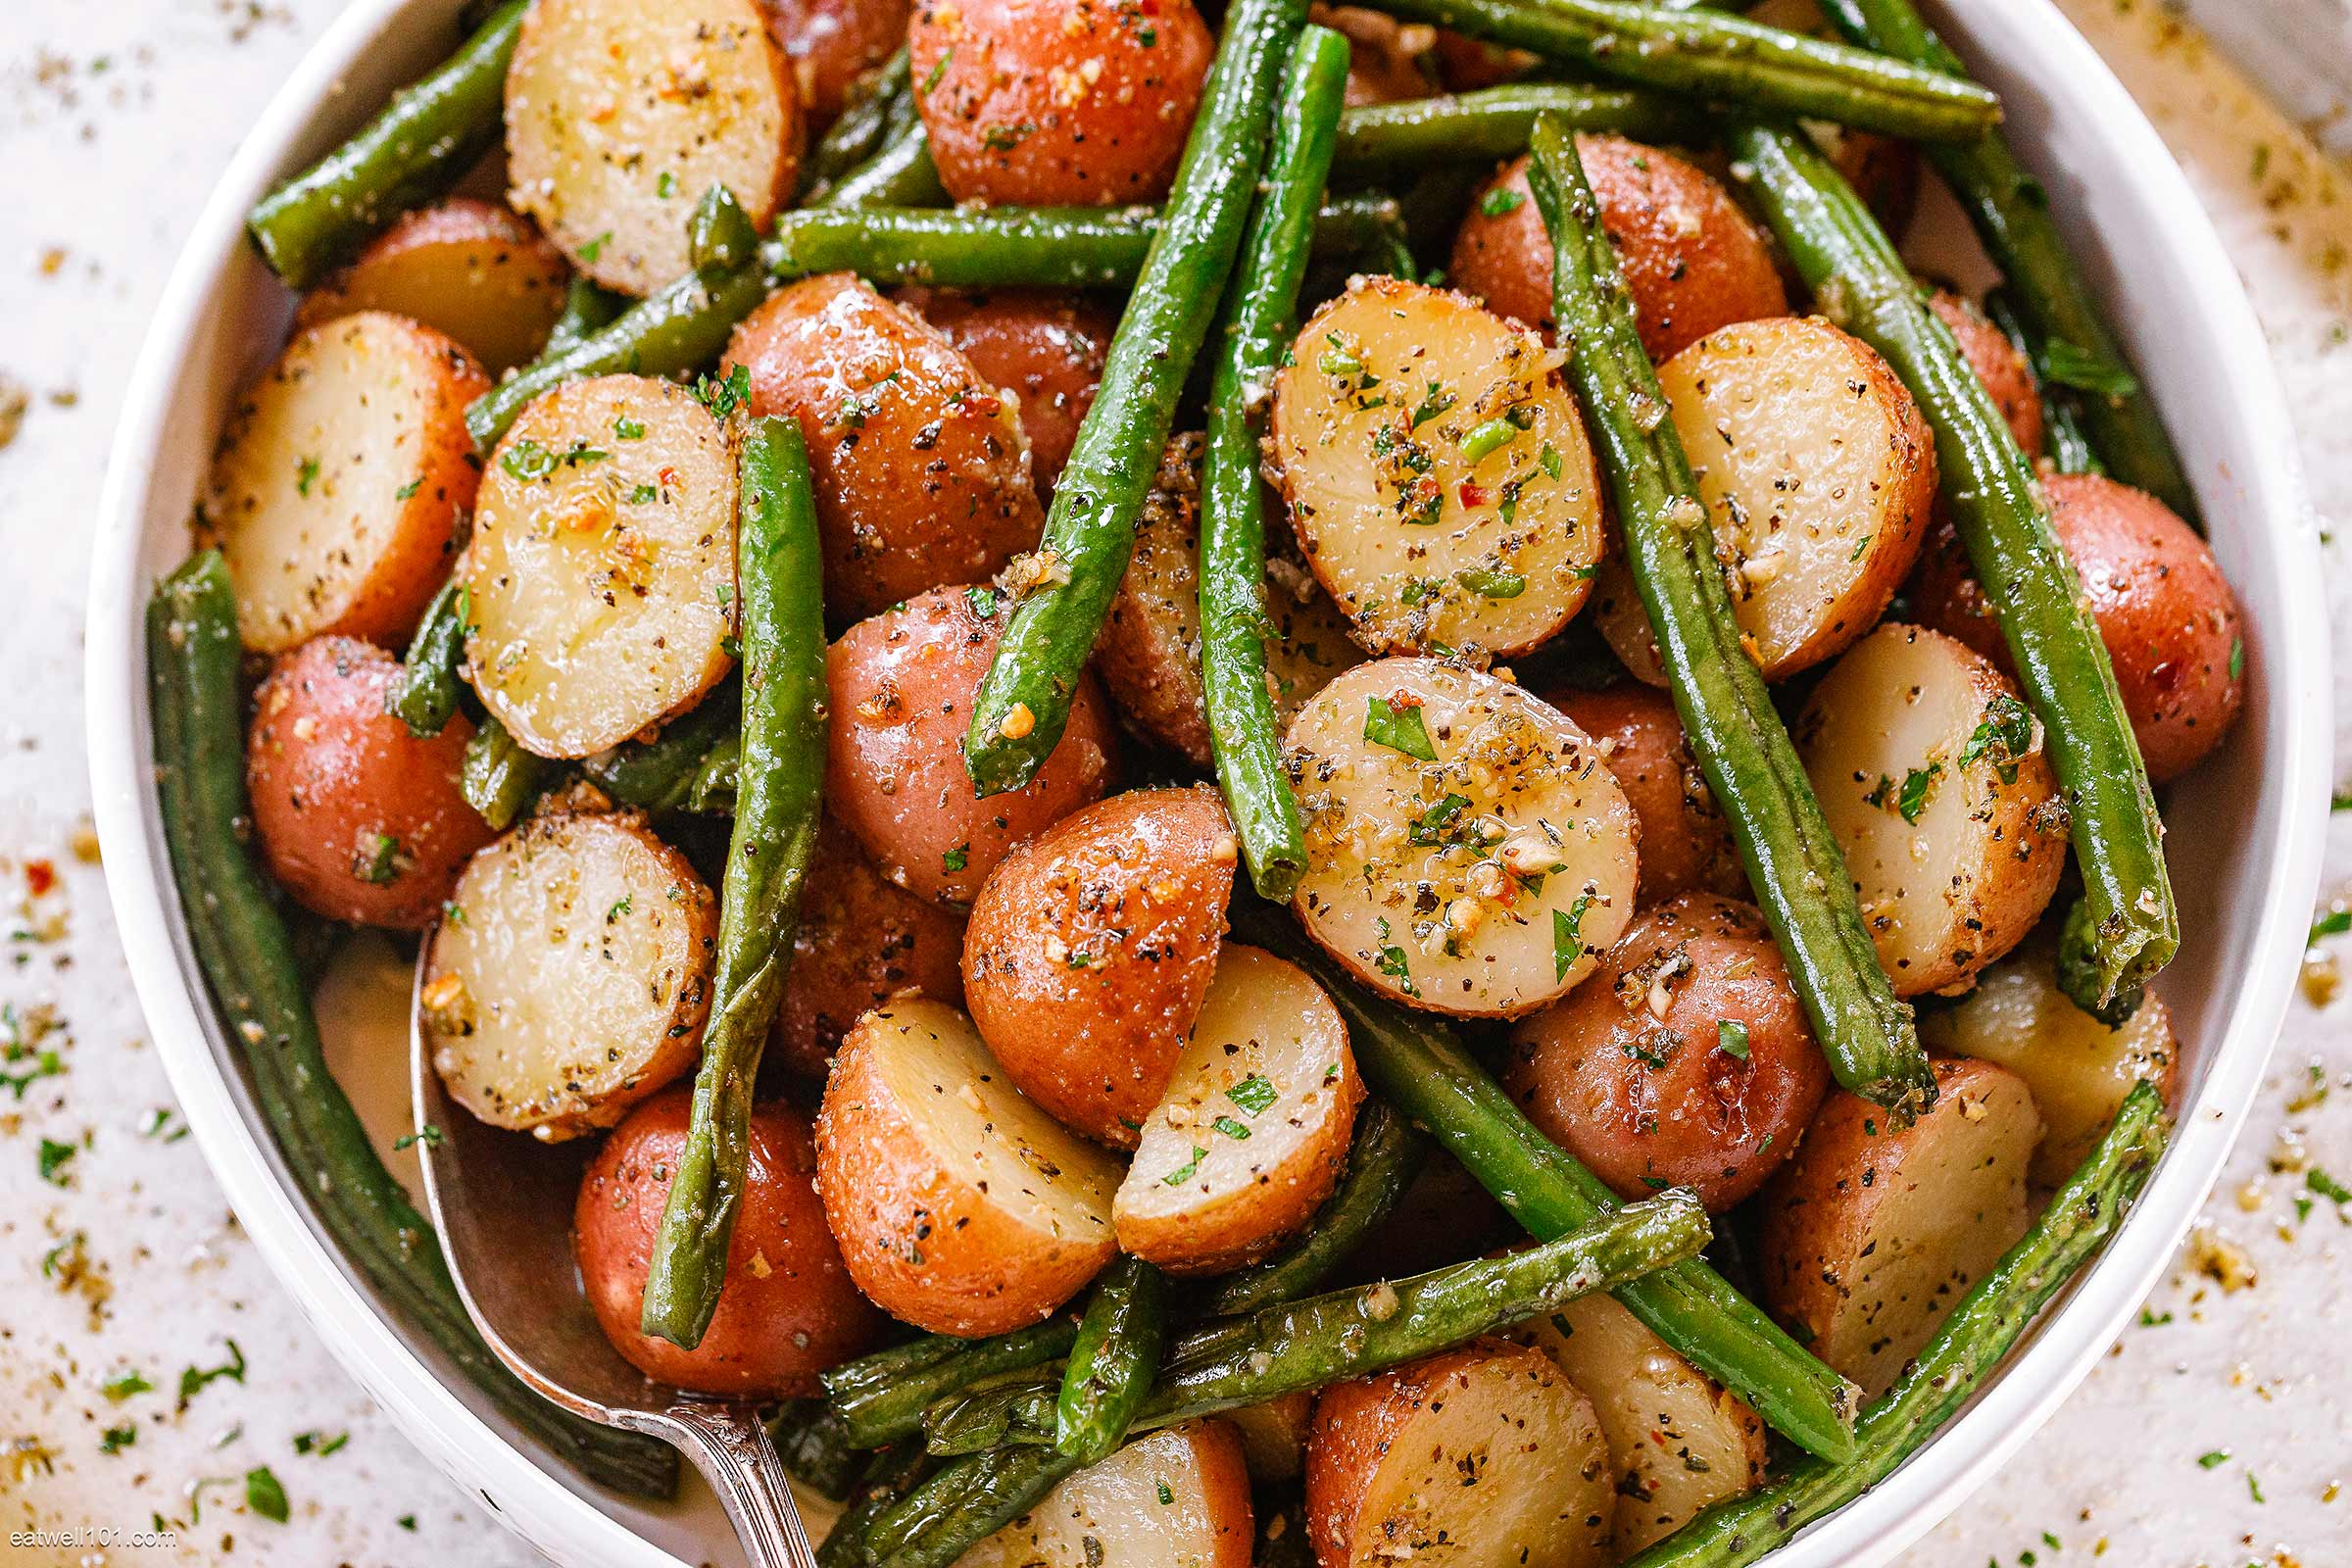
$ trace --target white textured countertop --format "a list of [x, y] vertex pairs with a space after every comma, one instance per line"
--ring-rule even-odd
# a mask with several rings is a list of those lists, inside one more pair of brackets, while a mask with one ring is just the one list
[[[11, 590], [0, 627], [0, 1046], [21, 1038], [33, 1052], [0, 1072], [60, 1070], [0, 1091], [0, 1562], [514, 1565], [534, 1560], [394, 1432], [305, 1327], [240, 1233], [177, 1119], [125, 979], [86, 828], [79, 633], [88, 532], [121, 387], [177, 243], [238, 137], [340, 0], [0, 0], [0, 527]], [[2311, 1193], [2306, 1168], [2352, 1177], [2352, 987], [2329, 1008], [2298, 1004], [2250, 1129], [2209, 1210], [2210, 1231], [2082, 1390], [2014, 1462], [1905, 1561], [1919, 1568], [2056, 1568], [2099, 1557], [2135, 1568], [2340, 1568], [2352, 1554], [2352, 1212]], [[2285, 381], [2324, 526], [2352, 527], [2352, 171], [2328, 166], [2157, 0], [2061, 0], [2155, 118], [2238, 257]], [[2201, 1], [2236, 37], [2257, 13], [2299, 18], [2271, 44], [2304, 114], [2322, 113], [2352, 69], [2352, 16], [2343, 0]], [[126, 1536], [163, 1524], [178, 1531], [178, 1550], [7, 1547], [7, 1531], [93, 1528]], [[2338, 710], [2352, 710], [2352, 576], [2334, 543]], [[2334, 817], [2327, 890], [2352, 898], [2352, 811]], [[248, 1507], [247, 1474], [267, 1468], [291, 1510], [280, 1524]], [[2339, 777], [2352, 777], [2352, 736], [2338, 733]], [[2342, 114], [2321, 132], [2346, 145]]]

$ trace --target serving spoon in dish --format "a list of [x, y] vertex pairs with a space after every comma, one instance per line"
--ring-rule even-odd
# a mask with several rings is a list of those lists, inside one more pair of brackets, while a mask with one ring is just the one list
[[420, 994], [431, 946], [429, 935], [419, 956], [411, 1002], [411, 1079], [416, 1127], [439, 1130], [417, 1142], [427, 1207], [460, 1297], [488, 1347], [510, 1370], [543, 1397], [589, 1421], [657, 1438], [678, 1449], [706, 1477], [734, 1525], [751, 1568], [814, 1568], [814, 1556], [779, 1455], [753, 1402], [691, 1394], [646, 1377], [611, 1348], [585, 1296], [569, 1244], [574, 1200], [591, 1152], [588, 1140], [547, 1143], [483, 1124], [449, 1101], [432, 1063]]

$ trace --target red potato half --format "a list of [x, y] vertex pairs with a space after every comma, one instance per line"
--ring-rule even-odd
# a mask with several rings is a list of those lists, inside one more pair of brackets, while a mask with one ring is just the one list
[[1933, 1109], [1908, 1126], [1898, 1126], [1885, 1110], [1848, 1092], [1833, 1093], [1811, 1125], [1798, 1155], [1762, 1194], [1761, 1265], [1767, 1303], [1783, 1321], [1800, 1329], [1811, 1351], [1874, 1398], [1890, 1385], [1958, 1300], [2026, 1231], [2026, 1175], [2042, 1127], [2032, 1097], [2021, 1078], [1989, 1062], [1935, 1059], [1938, 1098]]
[[915, 999], [864, 1015], [835, 1057], [816, 1127], [819, 1192], [849, 1271], [865, 1295], [897, 1318], [933, 1332], [978, 1338], [1041, 1321], [1086, 1285], [1116, 1251], [1109, 1207], [1120, 1173], [1117, 1161], [1069, 1133], [1012, 1085], [964, 1015], [945, 1004]]
[[608, 1138], [584, 1176], [576, 1200], [572, 1232], [574, 1256], [600, 1325], [616, 1351], [650, 1377], [690, 1391], [761, 1400], [819, 1395], [818, 1374], [873, 1346], [887, 1322], [852, 1283], [829, 1230], [814, 1183], [815, 1160], [808, 1122], [801, 1111], [775, 1101], [755, 1107], [749, 1126], [746, 1174], [727, 1253], [724, 1283], [704, 1337], [693, 1350], [638, 1332], [644, 1294], [671, 1182], [686, 1146], [693, 1099], [682, 1085], [640, 1105]]
[[[2242, 621], [2237, 602], [2209, 548], [2180, 518], [2153, 497], [2110, 479], [2089, 475], [2050, 475], [2042, 481], [2052, 528], [2072, 562], [2106, 648], [2147, 769], [2155, 781], [2177, 777], [2212, 753], [2236, 718], [2244, 697]], [[1957, 638], [2006, 669], [2013, 667], [1997, 621], [1955, 535], [1940, 528], [1929, 549], [1912, 595], [1922, 621]]]
[[956, 200], [1047, 206], [1096, 206], [1157, 201], [1168, 192], [1199, 105], [1216, 43], [1191, 0], [1155, 0], [1148, 6], [1116, 0], [917, 0], [907, 37], [916, 99], [944, 187]]
[[690, 270], [688, 220], [697, 203], [713, 185], [724, 185], [762, 231], [794, 190], [804, 130], [794, 74], [770, 38], [758, 0], [535, 0], [525, 15], [505, 83], [505, 118], [511, 203], [540, 225], [583, 272], [609, 288], [643, 297]]
[[1037, 540], [1044, 524], [1018, 414], [938, 329], [850, 273], [834, 273], [794, 282], [773, 295], [735, 329], [725, 364], [748, 369], [751, 413], [797, 419], [808, 447], [825, 564], [826, 610], [835, 622], [875, 613], [933, 587], [987, 580]]
[[1115, 765], [1115, 738], [1106, 704], [1091, 674], [1081, 674], [1064, 735], [1036, 774], [1019, 790], [976, 800], [960, 753], [972, 698], [988, 668], [1008, 608], [995, 589], [938, 589], [851, 627], [828, 651], [829, 706], [827, 798], [829, 808], [892, 881], [925, 898], [958, 905], [971, 901], [1013, 845], [1102, 796]]
[[401, 673], [401, 663], [374, 646], [345, 638], [320, 638], [279, 659], [258, 691], [247, 742], [247, 781], [254, 830], [268, 870], [302, 906], [332, 920], [408, 929], [422, 928], [438, 914], [466, 858], [496, 836], [459, 790], [459, 770], [473, 725], [456, 713], [436, 737], [417, 739], [384, 706]]
[[1142, 790], [1109, 798], [1064, 818], [1004, 857], [974, 901], [963, 951], [964, 993], [975, 1024], [1010, 1079], [1074, 1132], [1127, 1150], [1167, 1088], [1216, 971], [1238, 852], [1232, 826], [1213, 788]]
[[636, 375], [612, 375], [564, 384], [527, 404], [491, 456], [463, 570], [472, 616], [466, 648], [468, 677], [487, 708], [524, 749], [548, 758], [582, 758], [618, 744], [698, 702], [730, 668], [738, 479], [733, 440], [695, 396], [669, 383]]
[[554, 1141], [607, 1126], [692, 1066], [709, 1010], [717, 925], [716, 901], [681, 854], [665, 844], [634, 813], [551, 810], [532, 816], [468, 861], [432, 935], [419, 1000], [433, 1063], [451, 1096], [480, 1120]]
[[957, 292], [906, 286], [894, 292], [893, 299], [915, 311], [942, 332], [984, 380], [1016, 396], [1019, 421], [1029, 443], [1032, 476], [1042, 501], [1048, 502], [1096, 393], [1118, 318], [1114, 313], [1085, 294], [1014, 287], [984, 292]]
[[403, 644], [449, 570], [459, 518], [474, 505], [480, 470], [463, 418], [466, 406], [490, 388], [488, 377], [456, 342], [429, 327], [383, 312], [366, 311], [301, 331], [267, 373], [243, 392], [231, 413], [199, 506], [198, 540], [220, 548], [237, 591], [239, 631], [248, 649], [275, 655], [321, 634], [358, 637], [389, 646]]
[[1260, 1259], [1307, 1225], [1335, 1186], [1346, 1159], [1362, 1092], [1339, 1009], [1303, 970], [1256, 948], [1227, 944], [1217, 957], [1215, 974], [1160, 1102], [1145, 1119], [1136, 1154], [1114, 1200], [1114, 1222], [1122, 1249], [1178, 1275], [1225, 1273]]
[[1107, 1458], [1069, 1476], [1027, 1513], [965, 1551], [956, 1568], [1250, 1568], [1253, 1532], [1252, 1502], [1241, 1441], [1227, 1420], [1189, 1423], [1134, 1439]]
[[1436, 1560], [1457, 1568], [1600, 1568], [1612, 1560], [1609, 1545], [1616, 1505], [1610, 1455], [1592, 1404], [1540, 1349], [1484, 1338], [1365, 1380], [1333, 1385], [1318, 1401], [1307, 1453], [1306, 1507], [1317, 1568], [1389, 1568], [1399, 1559]]
[[1533, 1011], [1574, 988], [1630, 922], [1638, 874], [1638, 820], [1591, 738], [1559, 712], [1493, 676], [1432, 660], [1390, 659], [1362, 664], [1340, 675], [1308, 704], [1290, 727], [1284, 752], [1303, 811], [1308, 864], [1294, 900], [1308, 933], [1363, 983], [1405, 1004], [1457, 1015], [1510, 1018]]
[[[1580, 133], [1575, 142], [1634, 304], [1639, 331], [1650, 359], [1661, 362], [1723, 325], [1788, 314], [1787, 295], [1763, 234], [1716, 180], [1678, 155], [1613, 135]], [[1553, 331], [1551, 274], [1553, 252], [1530, 189], [1525, 156], [1508, 163], [1474, 198], [1450, 257], [1449, 274], [1455, 286], [1484, 299], [1492, 309], [1549, 334]]]
[[1546, 694], [1548, 701], [1601, 745], [1609, 767], [1640, 821], [1640, 876], [1636, 901], [1644, 907], [1691, 891], [1742, 897], [1749, 889], [1727, 824], [1690, 751], [1671, 697], [1642, 683], [1623, 683], [1600, 690], [1563, 690]]
[[759, 0], [771, 38], [787, 59], [809, 131], [820, 131], [840, 115], [860, 77], [882, 65], [906, 38], [911, 0]]
[[404, 215], [346, 267], [304, 297], [297, 315], [298, 325], [307, 327], [366, 310], [387, 311], [431, 326], [464, 346], [494, 376], [537, 355], [564, 307], [570, 270], [561, 251], [508, 207], [474, 197], [455, 196]]

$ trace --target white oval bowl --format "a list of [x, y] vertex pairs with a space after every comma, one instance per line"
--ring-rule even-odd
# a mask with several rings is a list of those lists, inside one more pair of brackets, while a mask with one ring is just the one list
[[[2036, 1429], [2106, 1348], [2168, 1262], [2218, 1173], [2257, 1086], [2287, 1003], [2318, 878], [2328, 786], [2328, 659], [2314, 525], [2301, 499], [2288, 421], [2258, 325], [2225, 249], [2155, 132], [2103, 64], [2047, 0], [1939, 0], [1931, 18], [2003, 99], [2017, 149], [2049, 186], [2053, 206], [2175, 433], [2212, 527], [2213, 546], [2245, 610], [2249, 701], [2224, 753], [2168, 791], [2169, 843], [2186, 941], [2163, 987], [2185, 1045], [2182, 1118], [2172, 1147], [2120, 1234], [1962, 1415], [1889, 1479], [1773, 1556], [1775, 1568], [1883, 1564], [1945, 1514]], [[152, 580], [185, 556], [191, 505], [232, 391], [278, 352], [291, 302], [242, 239], [243, 214], [275, 181], [325, 152], [449, 48], [460, 0], [357, 0], [302, 62], [236, 154], [179, 258], [130, 382], [103, 496], [86, 628], [89, 758], [109, 885], [135, 986], [182, 1110], [247, 1232], [328, 1347], [424, 1452], [535, 1546], [577, 1568], [670, 1568], [736, 1555], [730, 1533], [707, 1493], [656, 1510], [588, 1488], [491, 1410], [428, 1345], [396, 1324], [318, 1228], [270, 1141], [231, 1047], [212, 1016], [169, 870], [153, 781], [141, 616]], [[378, 1130], [407, 1120], [400, 1072], [350, 1085]], [[396, 1054], [406, 1050], [400, 987], [371, 1017], [335, 1020]]]

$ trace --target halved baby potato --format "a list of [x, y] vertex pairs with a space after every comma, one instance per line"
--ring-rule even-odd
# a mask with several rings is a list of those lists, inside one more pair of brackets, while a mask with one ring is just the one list
[[1305, 1445], [1311, 1425], [1315, 1396], [1311, 1391], [1295, 1391], [1262, 1402], [1227, 1410], [1222, 1415], [1238, 1429], [1251, 1479], [1261, 1483], [1298, 1479], [1303, 1469]]
[[1333, 1002], [1302, 969], [1261, 950], [1228, 943], [1218, 955], [1213, 978], [1162, 1099], [1145, 1120], [1134, 1159], [1113, 1202], [1114, 1223], [1121, 1249], [1177, 1275], [1224, 1273], [1260, 1259], [1307, 1224], [1334, 1187], [1347, 1158], [1361, 1089], [1343, 1019]]
[[452, 1098], [491, 1126], [529, 1131], [550, 1142], [607, 1126], [692, 1065], [709, 1009], [717, 924], [716, 901], [680, 852], [662, 842], [635, 813], [560, 810], [541, 811], [472, 857], [432, 933], [419, 999], [435, 1066]]
[[1812, 1352], [1874, 1397], [1888, 1388], [1957, 1301], [2024, 1233], [2028, 1223], [2026, 1181], [2042, 1123], [2023, 1079], [1988, 1062], [1937, 1058], [1933, 1062], [1939, 1097], [1932, 1109], [1905, 1127], [1860, 1096], [1841, 1091], [1831, 1096], [1809, 1129], [1797, 1156], [1762, 1193], [1761, 1267], [1767, 1302], [1778, 1317], [1801, 1330]]
[[[1784, 318], [1727, 325], [1673, 357], [1658, 371], [1674, 423], [1693, 468], [1748, 648], [1768, 679], [1781, 679], [1843, 651], [1875, 623], [1918, 559], [1936, 497], [1936, 469], [1932, 435], [1907, 389], [1870, 346], [1817, 318]], [[1645, 617], [1622, 558], [1602, 565], [1600, 626], [1623, 661], [1642, 678], [1663, 683]]]
[[1252, 1500], [1241, 1442], [1229, 1421], [1191, 1422], [1135, 1439], [1104, 1459], [1068, 1477], [1028, 1512], [963, 1553], [956, 1568], [1250, 1568], [1253, 1532]]
[[504, 87], [510, 202], [537, 222], [590, 277], [610, 288], [642, 297], [689, 270], [688, 218], [709, 187], [724, 185], [762, 230], [792, 192], [802, 148], [802, 113], [794, 78], [753, 0], [534, 0], [522, 23]]
[[1540, 1349], [1495, 1339], [1482, 1339], [1370, 1378], [1331, 1386], [1319, 1399], [1307, 1454], [1306, 1505], [1318, 1568], [1390, 1568], [1399, 1560], [1443, 1562], [1449, 1568], [1598, 1568], [1612, 1561], [1609, 1544], [1616, 1507], [1611, 1457], [1592, 1401]]
[[1531, 330], [1503, 319], [1462, 294], [1384, 277], [1359, 277], [1310, 318], [1275, 380], [1268, 448], [1300, 547], [1365, 647], [1375, 653], [1472, 652], [1506, 656], [1534, 647], [1558, 630], [1582, 607], [1602, 549], [1600, 491], [1581, 416], [1559, 370], [1560, 359]]
[[1308, 932], [1364, 983], [1409, 1005], [1464, 1016], [1516, 1017], [1542, 1006], [1579, 983], [1632, 919], [1638, 875], [1636, 816], [1592, 741], [1563, 714], [1494, 676], [1432, 659], [1388, 659], [1346, 670], [1311, 701], [1289, 728], [1285, 755], [1303, 808], [1308, 865], [1294, 900]]
[[303, 298], [296, 320], [306, 327], [365, 310], [388, 311], [430, 325], [463, 345], [495, 376], [538, 354], [564, 307], [570, 270], [562, 253], [526, 220], [502, 204], [467, 196], [453, 196], [431, 206], [407, 213], [353, 261]]
[[240, 635], [253, 651], [276, 655], [321, 634], [352, 636], [390, 647], [402, 644], [447, 573], [459, 518], [473, 505], [479, 475], [464, 419], [466, 405], [489, 389], [489, 379], [463, 348], [437, 330], [384, 312], [365, 311], [301, 331], [266, 374], [246, 389], [229, 416], [198, 513], [199, 539], [221, 549], [237, 592]]
[[487, 708], [526, 750], [547, 758], [581, 758], [617, 744], [697, 702], [730, 667], [738, 476], [730, 436], [691, 394], [664, 381], [624, 373], [568, 383], [528, 404], [492, 455], [478, 498], [472, 541], [463, 568], [473, 616], [467, 647], [468, 677]]
[[1763, 1421], [1750, 1406], [1697, 1369], [1608, 1295], [1597, 1294], [1580, 1298], [1549, 1315], [1532, 1319], [1512, 1334], [1538, 1347], [1591, 1399], [1608, 1447], [1616, 1497], [1612, 1539], [1619, 1561], [1663, 1539], [1705, 1508], [1762, 1485], [1768, 1448]]
[[[1200, 435], [1187, 432], [1172, 439], [1136, 528], [1131, 560], [1097, 642], [1095, 666], [1129, 720], [1151, 738], [1205, 768], [1213, 761], [1203, 684], [1199, 572]], [[1279, 555], [1268, 557], [1264, 599], [1270, 631], [1265, 641], [1268, 685], [1278, 724], [1286, 726], [1302, 705], [1338, 671], [1361, 660], [1347, 622], [1310, 575]]]
[[1861, 910], [1897, 996], [1955, 988], [2014, 947], [2031, 931], [2056, 889], [2068, 843], [2068, 813], [2043, 748], [2040, 725], [1998, 668], [1952, 638], [1921, 628], [1888, 621], [1847, 653], [1817, 684], [1792, 735], [1852, 881]]
[[2079, 1007], [2057, 988], [2051, 948], [2034, 941], [1985, 972], [1956, 1005], [1926, 1014], [1918, 1023], [1923, 1043], [1937, 1051], [1997, 1063], [2024, 1079], [2042, 1117], [2045, 1132], [2029, 1170], [2034, 1182], [2054, 1187], [2075, 1170], [2108, 1127], [2126, 1096], [2140, 1081], [2152, 1082], [2170, 1101], [2178, 1080], [2179, 1049], [2167, 1005], [2151, 992], [2122, 1025], [2110, 1027]]
[[973, 1338], [1040, 1322], [1089, 1282], [1116, 1251], [1110, 1208], [1120, 1172], [1119, 1162], [1068, 1132], [1013, 1086], [966, 1016], [944, 1003], [912, 998], [865, 1014], [835, 1055], [816, 1126], [819, 1193], [850, 1274], [866, 1296], [894, 1316], [930, 1331]]

